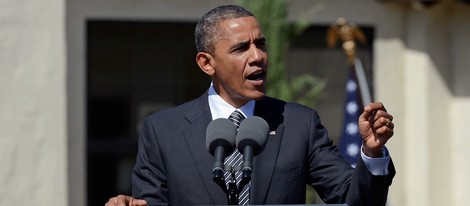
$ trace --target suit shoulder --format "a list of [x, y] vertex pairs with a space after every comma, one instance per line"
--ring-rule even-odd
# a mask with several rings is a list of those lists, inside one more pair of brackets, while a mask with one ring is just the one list
[[261, 104], [268, 107], [269, 108], [281, 108], [286, 111], [290, 111], [305, 112], [309, 113], [312, 112], [316, 113], [316, 110], [305, 105], [299, 103], [291, 102], [286, 102], [286, 101], [275, 98], [270, 97], [266, 97], [261, 101], [260, 102]]
[[152, 113], [145, 118], [154, 121], [162, 120], [169, 121], [172, 119], [179, 119], [184, 118], [185, 115], [193, 108], [194, 108], [197, 103], [198, 99], [194, 99], [192, 100], [179, 105], [163, 109], [159, 111]]

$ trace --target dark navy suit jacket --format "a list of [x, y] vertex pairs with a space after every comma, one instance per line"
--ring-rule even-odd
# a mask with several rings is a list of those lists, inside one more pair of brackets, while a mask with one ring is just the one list
[[[255, 156], [250, 194], [250, 204], [305, 204], [306, 183], [313, 186], [325, 203], [347, 203], [352, 206], [359, 205], [385, 205], [389, 186], [395, 173], [391, 160], [389, 166], [389, 174], [385, 176], [374, 176], [368, 172], [360, 157], [355, 169], [351, 168], [348, 163], [344, 161], [328, 136], [327, 131], [322, 125], [316, 111], [302, 105], [266, 97], [256, 102], [254, 115], [261, 117], [267, 121], [271, 131], [265, 147], [261, 153]], [[212, 168], [215, 158], [206, 150], [205, 143], [207, 126], [212, 120], [206, 91], [201, 97], [176, 107], [152, 114], [145, 119], [138, 145], [138, 153], [132, 177], [133, 197], [144, 199], [151, 205], [222, 205], [227, 204], [226, 195], [222, 190], [213, 180]]]

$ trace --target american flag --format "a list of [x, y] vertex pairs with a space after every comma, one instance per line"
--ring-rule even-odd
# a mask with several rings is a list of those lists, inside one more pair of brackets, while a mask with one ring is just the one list
[[349, 162], [352, 167], [356, 167], [357, 159], [360, 156], [361, 138], [359, 133], [358, 120], [359, 115], [361, 114], [363, 109], [360, 105], [360, 95], [358, 89], [358, 84], [354, 74], [354, 70], [349, 68], [349, 75], [346, 86], [346, 97], [344, 123], [342, 132], [342, 136], [340, 140], [339, 149], [341, 154], [346, 161]]

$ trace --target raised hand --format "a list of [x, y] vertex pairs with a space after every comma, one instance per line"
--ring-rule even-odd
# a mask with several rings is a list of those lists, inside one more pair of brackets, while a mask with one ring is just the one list
[[378, 102], [375, 102], [368, 105], [364, 108], [364, 112], [359, 116], [358, 122], [360, 133], [362, 137], [363, 146], [363, 150], [364, 154], [370, 157], [382, 157], [382, 149], [388, 140], [392, 137], [394, 133], [393, 128], [394, 130], [393, 116], [389, 114], [382, 103]]

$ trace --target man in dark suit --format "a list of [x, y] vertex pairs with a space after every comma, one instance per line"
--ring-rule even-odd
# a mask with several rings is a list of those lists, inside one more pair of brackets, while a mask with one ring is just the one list
[[300, 104], [290, 103], [265, 96], [265, 83], [268, 70], [268, 59], [264, 35], [256, 18], [248, 11], [241, 7], [231, 5], [216, 7], [203, 16], [196, 28], [197, 64], [213, 80], [209, 90], [200, 97], [184, 104], [151, 115], [145, 119], [139, 143], [136, 163], [132, 177], [133, 197], [121, 195], [111, 198], [106, 205], [216, 205], [227, 204], [226, 193], [213, 181], [212, 166], [215, 158], [205, 149], [206, 127], [213, 120], [219, 118], [228, 118], [233, 111], [241, 112], [244, 117], [258, 116], [266, 120], [271, 131], [263, 151], [254, 158], [252, 181], [247, 185], [249, 204], [305, 204], [306, 185], [312, 185], [325, 203], [347, 203], [351, 205], [385, 205], [389, 186], [395, 173], [393, 164], [384, 145], [393, 135], [393, 117], [389, 114], [381, 103], [373, 103], [366, 106], [358, 121], [359, 128], [363, 141], [360, 157], [356, 168], [351, 168], [341, 157], [327, 134], [316, 111]]

